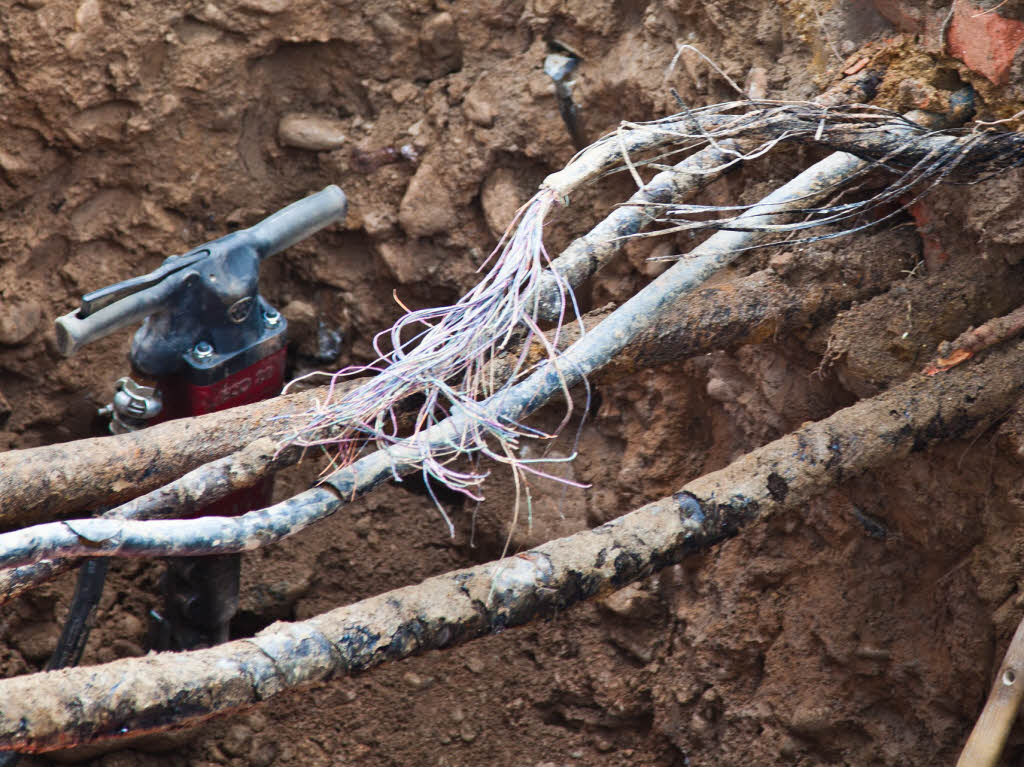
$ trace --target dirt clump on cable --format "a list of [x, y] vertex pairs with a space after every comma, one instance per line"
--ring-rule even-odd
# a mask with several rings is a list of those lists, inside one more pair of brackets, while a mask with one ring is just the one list
[[[105, 426], [95, 413], [127, 370], [128, 331], [114, 334], [63, 360], [54, 344], [53, 319], [72, 310], [82, 293], [154, 269], [163, 258], [242, 226], [330, 182], [343, 186], [351, 205], [347, 220], [264, 264], [261, 291], [292, 323], [291, 375], [373, 360], [372, 337], [403, 313], [392, 294], [413, 308], [451, 303], [476, 283], [479, 267], [520, 205], [576, 152], [543, 60], [553, 50], [579, 57], [571, 89], [582, 137], [591, 142], [624, 120], [649, 120], [679, 111], [672, 89], [690, 106], [736, 98], [728, 83], [695, 55], [673, 56], [683, 42], [699, 47], [753, 97], [804, 101], [867, 60], [886, 69], [878, 104], [899, 111], [937, 106], [959, 84], [976, 86], [980, 119], [1009, 118], [1024, 98], [1020, 54], [1003, 70], [976, 72], [956, 18], [948, 30], [926, 3], [738, 3], [727, 0], [448, 2], [225, 0], [215, 3], [19, 0], [0, 18], [0, 451], [97, 436]], [[852, 478], [793, 512], [776, 515], [703, 556], [547, 621], [279, 696], [264, 706], [119, 748], [24, 758], [25, 766], [80, 759], [103, 765], [563, 765], [934, 764], [954, 762], [1021, 612], [1024, 416], [1014, 409], [996, 427]], [[279, 620], [296, 620], [452, 570], [604, 523], [801, 426], [899, 383], [928, 365], [943, 342], [1024, 304], [1022, 172], [1015, 171], [978, 185], [939, 189], [887, 224], [852, 237], [749, 254], [708, 285], [726, 290], [738, 277], [807, 297], [825, 285], [878, 284], [877, 293], [779, 332], [768, 326], [718, 351], [683, 361], [632, 363], [597, 381], [573, 461], [553, 466], [588, 489], [538, 480], [530, 524], [507, 530], [516, 488], [500, 466], [491, 473], [481, 506], [444, 497], [455, 538], [417, 482], [387, 486], [293, 538], [245, 556], [237, 638]], [[160, 564], [115, 561], [83, 663], [145, 654], [148, 610], [159, 607]], [[68, 574], [0, 608], [0, 677], [38, 671], [55, 647], [75, 579]], [[648, 257], [687, 252], [696, 239], [637, 239], [578, 293], [584, 310], [623, 302], [668, 266]], [[772, 153], [713, 183], [700, 198], [717, 206], [756, 201], [823, 155], [797, 146]], [[618, 174], [583, 192], [544, 229], [547, 248], [554, 255], [636, 190], [628, 174]], [[321, 467], [311, 460], [281, 474], [276, 489], [281, 499], [309, 486]], [[571, 455], [575, 424], [555, 444], [527, 445], [523, 457]], [[555, 405], [530, 420], [541, 428], [557, 426], [563, 410]], [[1009, 26], [1021, 13], [1014, 3], [998, 10]], [[1019, 735], [1007, 748], [1011, 762], [1022, 752]]]

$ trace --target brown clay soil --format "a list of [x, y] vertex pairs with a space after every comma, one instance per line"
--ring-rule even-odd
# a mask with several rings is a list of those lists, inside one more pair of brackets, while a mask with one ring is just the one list
[[[371, 337], [399, 315], [393, 291], [408, 305], [446, 304], [464, 292], [517, 206], [575, 151], [541, 64], [554, 42], [582, 57], [573, 91], [589, 141], [625, 119], [643, 120], [677, 111], [670, 88], [695, 105], [734, 97], [724, 81], [692, 56], [665, 74], [678, 44], [697, 44], [742, 85], [749, 80], [772, 98], [813, 98], [864, 45], [893, 50], [882, 104], [904, 111], [924, 89], [977, 78], [952, 59], [928, 58], [925, 41], [904, 37], [870, 4], [755, 0], [481, 0], [471, 3], [404, 0], [224, 0], [177, 3], [141, 0], [2, 0], [0, 18], [0, 451], [101, 434], [95, 412], [127, 369], [128, 331], [116, 333], [65, 361], [56, 353], [51, 323], [85, 291], [152, 269], [166, 256], [244, 225], [328, 183], [340, 183], [352, 201], [348, 220], [279, 256], [264, 268], [262, 293], [294, 322], [292, 372], [369, 360]], [[987, 692], [993, 670], [1021, 615], [1024, 542], [1024, 418], [1019, 410], [970, 442], [948, 443], [858, 478], [681, 566], [547, 621], [280, 696], [261, 707], [117, 750], [50, 756], [104, 765], [590, 765], [952, 765]], [[926, 365], [941, 341], [1024, 303], [1022, 173], [937, 193], [916, 221], [903, 214], [882, 230], [786, 251], [752, 254], [721, 280], [769, 267], [795, 286], [851, 278], [849, 249], [906, 270], [889, 291], [796, 333], [601, 383], [574, 462], [561, 469], [588, 490], [547, 483], [538, 488], [532, 528], [516, 528], [513, 550], [592, 526], [666, 494], [749, 450], [903, 379]], [[246, 556], [236, 636], [248, 635], [276, 620], [297, 619], [500, 554], [511, 512], [512, 483], [496, 469], [481, 506], [448, 504], [458, 532], [451, 539], [430, 499], [397, 485], [382, 490], [284, 543]], [[158, 605], [160, 563], [114, 563], [84, 663], [144, 654], [147, 610]], [[37, 671], [53, 650], [74, 582], [70, 575], [0, 608], [0, 676]], [[580, 293], [586, 308], [624, 300], [661, 269], [646, 256], [685, 251], [690, 241], [639, 240]], [[714, 203], [755, 200], [819, 155], [786, 149], [730, 175], [704, 193]], [[547, 230], [554, 253], [630, 193], [630, 179], [614, 176], [573, 202]], [[346, 137], [338, 150], [316, 151], [286, 145], [277, 126], [287, 114], [317, 115]], [[1019, 61], [1003, 89], [984, 88], [990, 115], [1005, 116], [1024, 94]], [[281, 497], [308, 486], [318, 468], [304, 464], [278, 478]], [[341, 357], [324, 362], [319, 326], [341, 333]], [[1024, 758], [1024, 727], [1016, 728], [1005, 763]], [[904, 11], [936, 12], [927, 3], [903, 3]]]

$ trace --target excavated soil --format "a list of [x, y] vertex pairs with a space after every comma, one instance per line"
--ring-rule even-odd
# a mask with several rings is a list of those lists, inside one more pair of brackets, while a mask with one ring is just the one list
[[[534, 0], [511, 2], [264, 0], [164, 3], [153, 0], [4, 0], [0, 16], [0, 449], [16, 449], [102, 434], [95, 412], [127, 369], [128, 330], [98, 341], [67, 361], [56, 353], [52, 319], [73, 309], [81, 293], [155, 268], [165, 257], [244, 225], [331, 182], [342, 185], [352, 203], [348, 219], [265, 264], [261, 290], [293, 323], [290, 374], [370, 360], [372, 337], [401, 313], [391, 294], [413, 307], [451, 302], [465, 291], [518, 205], [575, 153], [542, 62], [554, 47], [580, 56], [573, 93], [588, 142], [623, 120], [648, 120], [677, 110], [671, 87], [691, 105], [734, 98], [725, 81], [692, 55], [667, 72], [678, 44], [699, 45], [735, 80], [772, 98], [811, 99], [862, 49], [886, 52], [894, 76], [883, 84], [884, 105], [907, 110], [921, 89], [980, 79], [954, 60], [930, 57], [921, 40], [904, 37], [867, 1], [831, 5], [813, 0]], [[115, 767], [167, 764], [280, 765], [929, 765], [954, 763], [1022, 609], [1024, 415], [1017, 410], [971, 442], [949, 443], [862, 476], [687, 563], [549, 621], [286, 694], [258, 708], [114, 751], [50, 755]], [[640, 372], [598, 386], [572, 462], [558, 469], [588, 489], [541, 482], [531, 524], [512, 531], [513, 550], [602, 523], [791, 430], [898, 382], [925, 366], [942, 340], [1024, 303], [1022, 173], [1010, 173], [979, 185], [935, 192], [918, 212], [848, 239], [750, 255], [720, 281], [767, 267], [797, 286], [857, 278], [848, 250], [862, 254], [863, 269], [899, 262], [902, 277], [886, 292], [793, 334]], [[238, 637], [501, 554], [515, 488], [498, 468], [479, 507], [448, 502], [457, 532], [452, 539], [429, 498], [402, 486], [387, 487], [280, 545], [245, 556]], [[115, 563], [83, 663], [144, 654], [147, 611], [159, 604], [160, 563]], [[74, 584], [70, 575], [0, 608], [0, 675], [39, 670], [54, 647]], [[622, 301], [661, 269], [648, 255], [685, 252], [692, 241], [638, 240], [579, 294], [585, 309]], [[757, 199], [820, 155], [797, 148], [773, 153], [714, 184], [703, 197], [718, 204]], [[583, 193], [548, 227], [547, 246], [555, 253], [631, 192], [624, 174]], [[291, 114], [314, 115], [335, 150], [301, 149], [279, 124]], [[983, 87], [982, 115], [1007, 116], [1024, 93], [1019, 61], [1006, 87]], [[309, 486], [319, 467], [307, 464], [283, 473], [276, 487], [280, 498]], [[1016, 728], [1004, 763], [1024, 759], [1024, 727]], [[562, 414], [552, 407], [537, 422], [554, 426]], [[574, 446], [567, 435], [552, 450], [567, 456]]]

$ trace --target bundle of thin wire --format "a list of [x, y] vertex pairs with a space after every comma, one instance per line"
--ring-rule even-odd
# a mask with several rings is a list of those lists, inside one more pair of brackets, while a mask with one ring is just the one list
[[[490, 269], [471, 291], [452, 306], [407, 312], [395, 325], [375, 338], [376, 362], [346, 368], [333, 375], [332, 380], [376, 372], [361, 386], [323, 402], [301, 418], [287, 442], [300, 445], [338, 446], [337, 464], [348, 465], [370, 445], [386, 450], [402, 445], [402, 466], [408, 466], [408, 449], [412, 449], [429, 488], [433, 479], [476, 500], [486, 472], [456, 462], [461, 456], [480, 455], [508, 464], [515, 474], [517, 491], [524, 472], [544, 473], [517, 455], [522, 437], [551, 438], [562, 428], [548, 434], [497, 412], [500, 395], [545, 361], [558, 362], [557, 346], [540, 333], [538, 309], [542, 300], [556, 307], [552, 320], [558, 332], [569, 306], [579, 315], [571, 283], [550, 260], [543, 241], [543, 225], [550, 210], [584, 185], [605, 174], [628, 170], [642, 188], [638, 167], [666, 170], [665, 159], [682, 153], [713, 154], [720, 162], [697, 172], [711, 175], [737, 163], [760, 157], [781, 142], [814, 142], [868, 160], [806, 193], [807, 207], [784, 206], [789, 220], [778, 220], [782, 209], [769, 202], [731, 206], [644, 203], [644, 216], [667, 225], [653, 234], [708, 228], [782, 235], [828, 225], [826, 233], [780, 242], [791, 244], [842, 236], [893, 217], [942, 181], [978, 182], [992, 173], [1024, 163], [1024, 139], [1017, 133], [935, 131], [887, 109], [862, 105], [826, 107], [817, 103], [741, 100], [693, 109], [650, 123], [626, 123], [575, 156], [564, 169], [548, 177], [537, 194], [523, 206], [488, 261]], [[895, 174], [895, 181], [861, 201], [820, 205], [816, 203], [876, 169]], [[514, 339], [523, 341], [513, 374], [498, 387], [488, 373], [488, 363]], [[400, 434], [398, 407], [415, 394], [423, 397], [409, 434]], [[542, 344], [548, 358], [530, 367], [525, 364], [533, 341]], [[451, 427], [440, 441], [432, 428], [444, 422]], [[563, 380], [568, 405], [563, 427], [572, 413], [572, 400]], [[763, 237], [738, 250], [765, 245]], [[381, 348], [386, 337], [392, 349]]]
[[[553, 436], [517, 422], [490, 416], [480, 404], [500, 388], [489, 374], [488, 362], [515, 337], [523, 342], [512, 379], [528, 371], [525, 360], [534, 339], [542, 343], [549, 356], [555, 356], [555, 345], [543, 335], [527, 303], [550, 260], [541, 238], [544, 218], [554, 197], [544, 193], [519, 209], [507, 233], [481, 267], [491, 266], [481, 281], [454, 305], [420, 310], [408, 310], [391, 328], [376, 335], [373, 346], [379, 357], [373, 364], [347, 367], [331, 376], [331, 392], [340, 379], [375, 372], [365, 384], [311, 412], [291, 442], [302, 446], [335, 445], [339, 451], [333, 464], [348, 465], [369, 443], [383, 449], [398, 443], [419, 448], [419, 461], [432, 496], [431, 478], [476, 500], [483, 500], [475, 490], [488, 474], [476, 470], [464, 471], [453, 466], [454, 458], [476, 453], [512, 465], [518, 480], [523, 470], [544, 474], [515, 455], [521, 437], [548, 437]], [[467, 415], [466, 424], [445, 447], [418, 437], [456, 412]], [[398, 404], [417, 394], [423, 397], [409, 436], [399, 434]], [[559, 279], [559, 328], [569, 302], [579, 316], [572, 290]], [[391, 350], [383, 349], [385, 339]]]

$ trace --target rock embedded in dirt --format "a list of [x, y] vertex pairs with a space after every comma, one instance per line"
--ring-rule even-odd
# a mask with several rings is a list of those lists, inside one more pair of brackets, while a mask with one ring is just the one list
[[16, 302], [0, 308], [0, 344], [12, 346], [21, 344], [28, 340], [39, 325], [42, 318], [42, 306], [36, 301], [30, 299], [24, 301]]
[[287, 9], [291, 5], [291, 0], [239, 0], [239, 6], [244, 9], [266, 14], [273, 15], [280, 13]]
[[414, 84], [408, 81], [402, 81], [390, 90], [390, 94], [392, 98], [396, 103], [401, 104], [408, 102], [415, 98], [419, 95], [419, 91]]
[[755, 100], [762, 100], [766, 98], [768, 93], [768, 74], [766, 69], [762, 67], [752, 67], [748, 73], [744, 91], [749, 98]]
[[482, 127], [489, 127], [493, 126], [498, 112], [497, 107], [488, 95], [483, 87], [479, 87], [479, 82], [467, 92], [463, 100], [463, 112], [468, 120]]
[[313, 151], [328, 151], [337, 149], [343, 146], [347, 139], [342, 121], [328, 117], [304, 113], [290, 113], [281, 118], [278, 125], [278, 138], [282, 145]]
[[645, 590], [638, 584], [631, 584], [605, 597], [599, 604], [604, 610], [621, 618], [640, 621], [654, 620], [664, 609], [662, 604], [655, 595]]
[[253, 733], [247, 726], [240, 724], [236, 724], [229, 727], [220, 745], [223, 751], [230, 756], [241, 757], [249, 752], [253, 738]]
[[428, 154], [411, 180], [402, 199], [399, 209], [399, 221], [402, 227], [411, 237], [426, 237], [457, 229], [459, 222], [457, 207], [443, 180], [445, 173], [441, 158], [433, 154]]
[[259, 736], [253, 740], [252, 748], [249, 753], [249, 763], [250, 767], [266, 767], [275, 762], [280, 753], [280, 749], [276, 741], [269, 736]]
[[516, 212], [525, 200], [513, 170], [506, 168], [498, 168], [487, 177], [481, 189], [481, 203], [488, 226], [495, 237], [500, 237], [512, 221]]
[[447, 12], [442, 12], [430, 18], [421, 28], [419, 38], [419, 46], [425, 57], [436, 63], [437, 70], [437, 76], [458, 71], [462, 66], [462, 44], [452, 15]]
[[312, 305], [305, 301], [299, 299], [288, 302], [280, 311], [288, 323], [288, 330], [291, 341], [300, 354], [307, 356], [314, 356], [316, 352], [318, 320], [316, 309]]
[[421, 691], [429, 688], [434, 685], [434, 677], [425, 677], [420, 675], [413, 671], [409, 671], [404, 674], [402, 678], [404, 683], [410, 688], [415, 691]]

